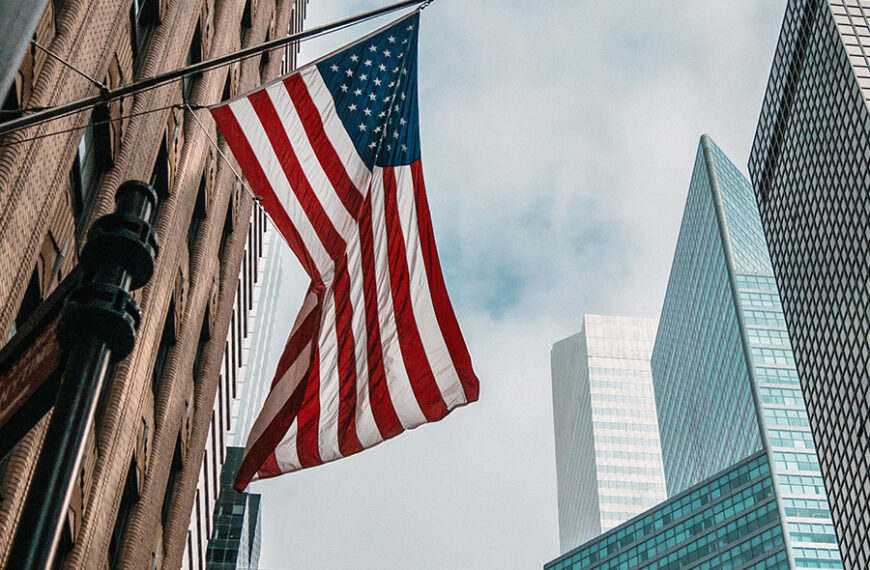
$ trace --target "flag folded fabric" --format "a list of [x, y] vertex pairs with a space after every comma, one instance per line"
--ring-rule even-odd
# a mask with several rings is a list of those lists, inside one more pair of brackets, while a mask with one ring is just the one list
[[346, 457], [424, 423], [439, 420], [456, 407], [478, 399], [479, 384], [448, 297], [437, 254], [421, 169], [416, 77], [419, 12], [414, 13], [361, 40], [262, 89], [211, 109], [213, 116], [254, 191], [311, 278], [311, 284], [282, 355], [267, 400], [250, 433], [235, 488], [243, 490], [249, 482]]

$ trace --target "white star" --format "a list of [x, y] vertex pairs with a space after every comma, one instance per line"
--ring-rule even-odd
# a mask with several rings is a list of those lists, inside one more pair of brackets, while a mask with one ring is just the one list
[[355, 111], [357, 108], [358, 107], [354, 104], [352, 104], [348, 106], [348, 109], [351, 111]]
[[404, 126], [405, 125], [407, 121], [403, 118], [400, 118], [400, 125]]
[[398, 65], [397, 68], [396, 66], [393, 70], [392, 69], [393, 73], [398, 73], [399, 69]]
[[407, 149], [406, 145], [403, 144], [401, 145], [402, 151], [407, 151]]
[[403, 58], [404, 54], [404, 52], [401, 52], [398, 56], [399, 59]]
[[335, 72], [339, 71], [339, 67], [336, 65], [334, 64], [330, 66], [330, 69], [334, 72]]
[[394, 36], [390, 36], [389, 38], [388, 36], [388, 42], [391, 43], [395, 43], [396, 38]]
[[374, 129], [375, 134], [376, 133], [378, 133], [383, 129], [379, 126]]
[[380, 79], [376, 78], [374, 79], [374, 83], [376, 86], [380, 86], [382, 82]]
[[363, 125], [362, 122], [359, 126], [359, 130], [362, 131], [366, 131], [366, 127], [364, 123]]
[[359, 79], [362, 81], [366, 81], [367, 79], [367, 75], [365, 74], [363, 74], [359, 76]]
[[378, 50], [379, 49], [375, 46], [373, 45], [369, 47], [369, 51], [373, 52], [377, 52]]
[[385, 50], [384, 49], [383, 54], [385, 57], [390, 57], [391, 53], [389, 50]]
[[354, 94], [358, 96], [362, 94], [362, 90], [360, 89], [356, 89], [354, 92]]
[[370, 100], [375, 101], [377, 98], [375, 94], [373, 93], [372, 93], [368, 96]]
[[399, 138], [399, 134], [398, 131], [395, 131], [393, 137], [394, 138], [398, 139]]
[[348, 77], [351, 77], [355, 74], [354, 73], [352, 70], [348, 69], [344, 72], [346, 73]]
[[346, 93], [348, 90], [348, 86], [344, 84], [343, 83], [340, 87], [342, 91]]
[[357, 55], [351, 55], [351, 59], [353, 62], [357, 62], [359, 58]]
[[381, 64], [378, 66], [380, 71], [386, 71], [387, 68], [386, 67], [384, 64]]
[[372, 60], [368, 59], [369, 60], [365, 60], [364, 65], [370, 67], [372, 64]]
[[400, 109], [400, 108], [398, 104], [396, 105], [395, 105], [394, 109], [397, 113]]
[[397, 84], [394, 82], [392, 82], [387, 86], [391, 88], [395, 86]]
[[402, 72], [403, 75], [407, 75], [407, 70], [408, 69], [404, 68], [403, 67]]
[[401, 42], [403, 45], [408, 43], [408, 40], [406, 39]]
[[386, 116], [386, 112], [382, 112], [384, 111], [380, 112], [378, 116], [381, 118], [387, 117]]
[[404, 101], [406, 98], [406, 96], [404, 92], [400, 94], [401, 99]]
[[377, 145], [377, 143], [375, 142], [373, 142], [368, 145], [369, 148], [374, 149]]
[[392, 97], [388, 96], [383, 99], [384, 102], [388, 102], [392, 99], [390, 98]]
[[413, 30], [414, 26], [413, 25], [409, 25], [406, 29], [409, 31]]
[[366, 116], [371, 116], [372, 112], [369, 108], [367, 108], [363, 111]]
[[390, 151], [391, 151], [392, 147], [392, 146], [388, 144], [387, 146], [387, 150]]

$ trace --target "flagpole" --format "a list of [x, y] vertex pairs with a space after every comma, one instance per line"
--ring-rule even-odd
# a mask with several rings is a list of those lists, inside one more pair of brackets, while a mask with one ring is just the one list
[[314, 28], [246, 48], [208, 60], [160, 74], [113, 89], [102, 89], [100, 93], [36, 112], [16, 119], [0, 123], [0, 137], [8, 133], [26, 128], [120, 98], [192, 75], [200, 73], [298, 41], [322, 34], [411, 6], [427, 6], [433, 0], [406, 0]]

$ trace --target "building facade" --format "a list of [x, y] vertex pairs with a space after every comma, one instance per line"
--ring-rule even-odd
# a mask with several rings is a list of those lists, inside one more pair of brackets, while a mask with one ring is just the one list
[[651, 362], [669, 497], [676, 495], [755, 453], [765, 453], [771, 470], [772, 488], [783, 524], [786, 557], [777, 568], [841, 568], [834, 531], [783, 314], [751, 185], [706, 135], [700, 143]]
[[[783, 527], [775, 495], [773, 475], [765, 452], [758, 452], [720, 473], [677, 494], [661, 504], [544, 565], [544, 570], [717, 570], [727, 568], [746, 570], [763, 570], [788, 567]], [[815, 568], [824, 568], [832, 566], [811, 566]]]
[[[178, 568], [182, 563], [201, 472], [212, 461], [205, 451], [208, 442], [225, 436], [213, 426], [228, 422], [215, 407], [219, 397], [228, 328], [239, 325], [233, 304], [247, 296], [251, 285], [248, 248], [257, 247], [263, 219], [253, 215], [253, 200], [211, 141], [218, 141], [222, 153], [229, 155], [206, 110], [198, 108], [251, 88], [278, 74], [289, 62], [281, 49], [238, 63], [8, 135], [0, 141], [0, 338], [8, 339], [74, 266], [91, 222], [113, 209], [115, 189], [126, 179], [148, 180], [161, 196], [155, 227], [162, 245], [150, 283], [134, 294], [143, 315], [134, 352], [109, 371], [67, 517], [57, 562], [73, 568]], [[57, 105], [97, 93], [98, 83], [111, 88], [261, 42], [301, 26], [303, 0], [129, 0], [56, 0], [48, 2], [32, 43], [18, 69], [13, 89], [3, 98], [4, 117], [14, 116], [16, 110]], [[0, 484], [0, 565], [4, 565], [46, 426], [44, 419], [7, 456]]]
[[556, 451], [560, 542], [562, 553], [629, 519], [666, 498], [664, 478], [649, 360], [652, 350], [657, 321], [653, 319], [584, 315], [581, 332], [554, 344], [551, 353], [552, 383]]
[[870, 469], [870, 378], [870, 257], [870, 108], [870, 5], [860, 0], [790, 0], [787, 8], [749, 163], [785, 315], [844, 562], [849, 568], [870, 569], [870, 487], [866, 483]]

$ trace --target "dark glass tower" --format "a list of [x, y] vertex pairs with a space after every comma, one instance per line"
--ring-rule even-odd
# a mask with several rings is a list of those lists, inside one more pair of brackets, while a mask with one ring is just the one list
[[240, 493], [233, 489], [233, 483], [244, 454], [244, 449], [239, 447], [227, 447], [225, 460], [221, 473], [221, 490], [214, 514], [213, 534], [208, 544], [207, 557], [207, 569], [212, 570], [246, 570], [258, 568], [261, 536], [260, 494]]
[[870, 569], [870, 443], [868, 439], [870, 376], [870, 203], [870, 59], [870, 4], [856, 0], [791, 0], [788, 4], [749, 164], [797, 365], [844, 562], [848, 568]]

